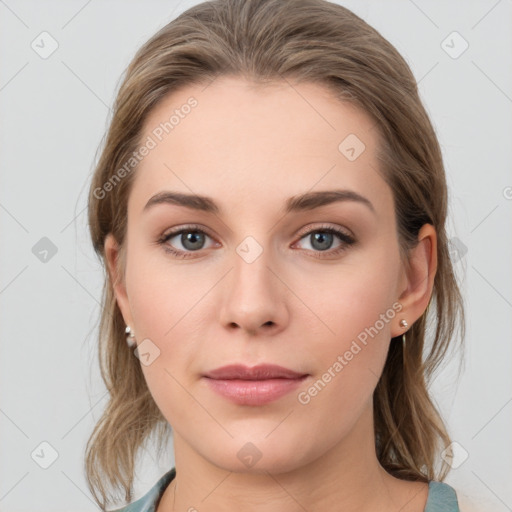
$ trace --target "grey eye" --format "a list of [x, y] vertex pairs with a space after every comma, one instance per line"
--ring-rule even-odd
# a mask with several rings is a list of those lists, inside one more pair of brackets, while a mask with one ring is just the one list
[[195, 232], [183, 232], [181, 235], [180, 241], [185, 249], [190, 250], [194, 250], [201, 249], [204, 244], [205, 240], [205, 236], [203, 233]]
[[317, 232], [309, 235], [313, 247], [320, 251], [327, 250], [331, 247], [334, 238], [333, 234], [329, 233], [321, 232]]

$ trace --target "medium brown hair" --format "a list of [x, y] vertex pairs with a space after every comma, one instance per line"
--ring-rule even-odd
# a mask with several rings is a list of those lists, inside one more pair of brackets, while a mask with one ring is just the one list
[[[426, 223], [433, 224], [437, 234], [437, 266], [432, 295], [427, 310], [408, 330], [405, 350], [401, 338], [392, 340], [383, 372], [374, 393], [374, 416], [376, 449], [379, 463], [396, 477], [412, 480], [444, 479], [448, 469], [444, 463], [438, 468], [439, 453], [451, 440], [428, 391], [429, 381], [450, 347], [459, 324], [461, 341], [465, 330], [463, 303], [451, 262], [445, 225], [447, 216], [447, 186], [440, 148], [432, 125], [419, 97], [416, 81], [408, 65], [394, 47], [366, 22], [344, 7], [324, 0], [215, 0], [194, 6], [163, 27], [140, 48], [126, 70], [116, 98], [110, 124], [91, 183], [88, 215], [93, 246], [106, 268], [104, 245], [107, 234], [112, 233], [120, 246], [119, 274], [124, 277], [125, 237], [127, 226], [127, 203], [136, 167], [119, 180], [119, 171], [140, 145], [144, 123], [153, 108], [169, 94], [189, 84], [209, 83], [220, 75], [234, 75], [256, 83], [284, 80], [320, 83], [334, 92], [339, 99], [353, 104], [372, 117], [380, 140], [378, 153], [380, 172], [393, 191], [399, 245], [406, 266], [408, 251], [416, 245], [419, 229]], [[108, 490], [123, 489], [125, 501], [132, 501], [135, 461], [138, 451], [151, 434], [156, 433], [160, 448], [168, 441], [169, 425], [156, 405], [146, 384], [139, 362], [125, 343], [125, 325], [113, 291], [113, 285], [107, 271], [105, 278], [99, 338], [100, 372], [109, 392], [109, 401], [87, 444], [85, 463], [88, 484], [98, 504], [104, 509], [115, 496]], [[106, 183], [114, 184], [106, 194]]]

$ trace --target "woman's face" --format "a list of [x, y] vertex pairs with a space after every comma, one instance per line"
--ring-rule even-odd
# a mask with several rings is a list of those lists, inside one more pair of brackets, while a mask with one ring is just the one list
[[[371, 119], [354, 107], [334, 99], [323, 86], [310, 84], [291, 85], [286, 81], [259, 88], [239, 78], [221, 77], [208, 86], [189, 86], [169, 96], [150, 113], [141, 140], [147, 147], [136, 171], [128, 206], [126, 281], [115, 290], [125, 320], [135, 332], [142, 367], [149, 389], [184, 450], [227, 470], [248, 471], [256, 463], [255, 470], [287, 471], [310, 462], [360, 435], [370, 435], [372, 394], [382, 371], [391, 338], [403, 332], [398, 323], [405, 316], [398, 301], [406, 283], [399, 255], [392, 191], [379, 174], [376, 157], [377, 131]], [[232, 364], [250, 367], [269, 364], [282, 366], [304, 377], [239, 382], [205, 377], [212, 370]], [[181, 204], [172, 194], [205, 197]]]

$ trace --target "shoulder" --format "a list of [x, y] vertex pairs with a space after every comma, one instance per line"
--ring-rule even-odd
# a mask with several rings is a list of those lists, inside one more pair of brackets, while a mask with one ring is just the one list
[[165, 490], [175, 476], [176, 472], [175, 468], [172, 468], [171, 470], [164, 474], [146, 494], [134, 502], [122, 508], [110, 512], [155, 512], [159, 501]]
[[429, 481], [429, 492], [426, 507], [424, 512], [460, 512], [458, 504], [456, 492], [451, 486], [445, 483], [436, 481]]

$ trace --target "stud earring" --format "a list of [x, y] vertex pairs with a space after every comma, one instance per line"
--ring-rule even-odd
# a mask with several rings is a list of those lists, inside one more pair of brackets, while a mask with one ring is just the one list
[[408, 322], [404, 319], [402, 319], [399, 323], [400, 327], [405, 328], [407, 328], [409, 326]]
[[134, 334], [129, 326], [126, 326], [125, 332], [127, 336], [126, 335], [126, 339], [127, 345], [131, 348], [133, 348], [136, 344], [136, 342]]

